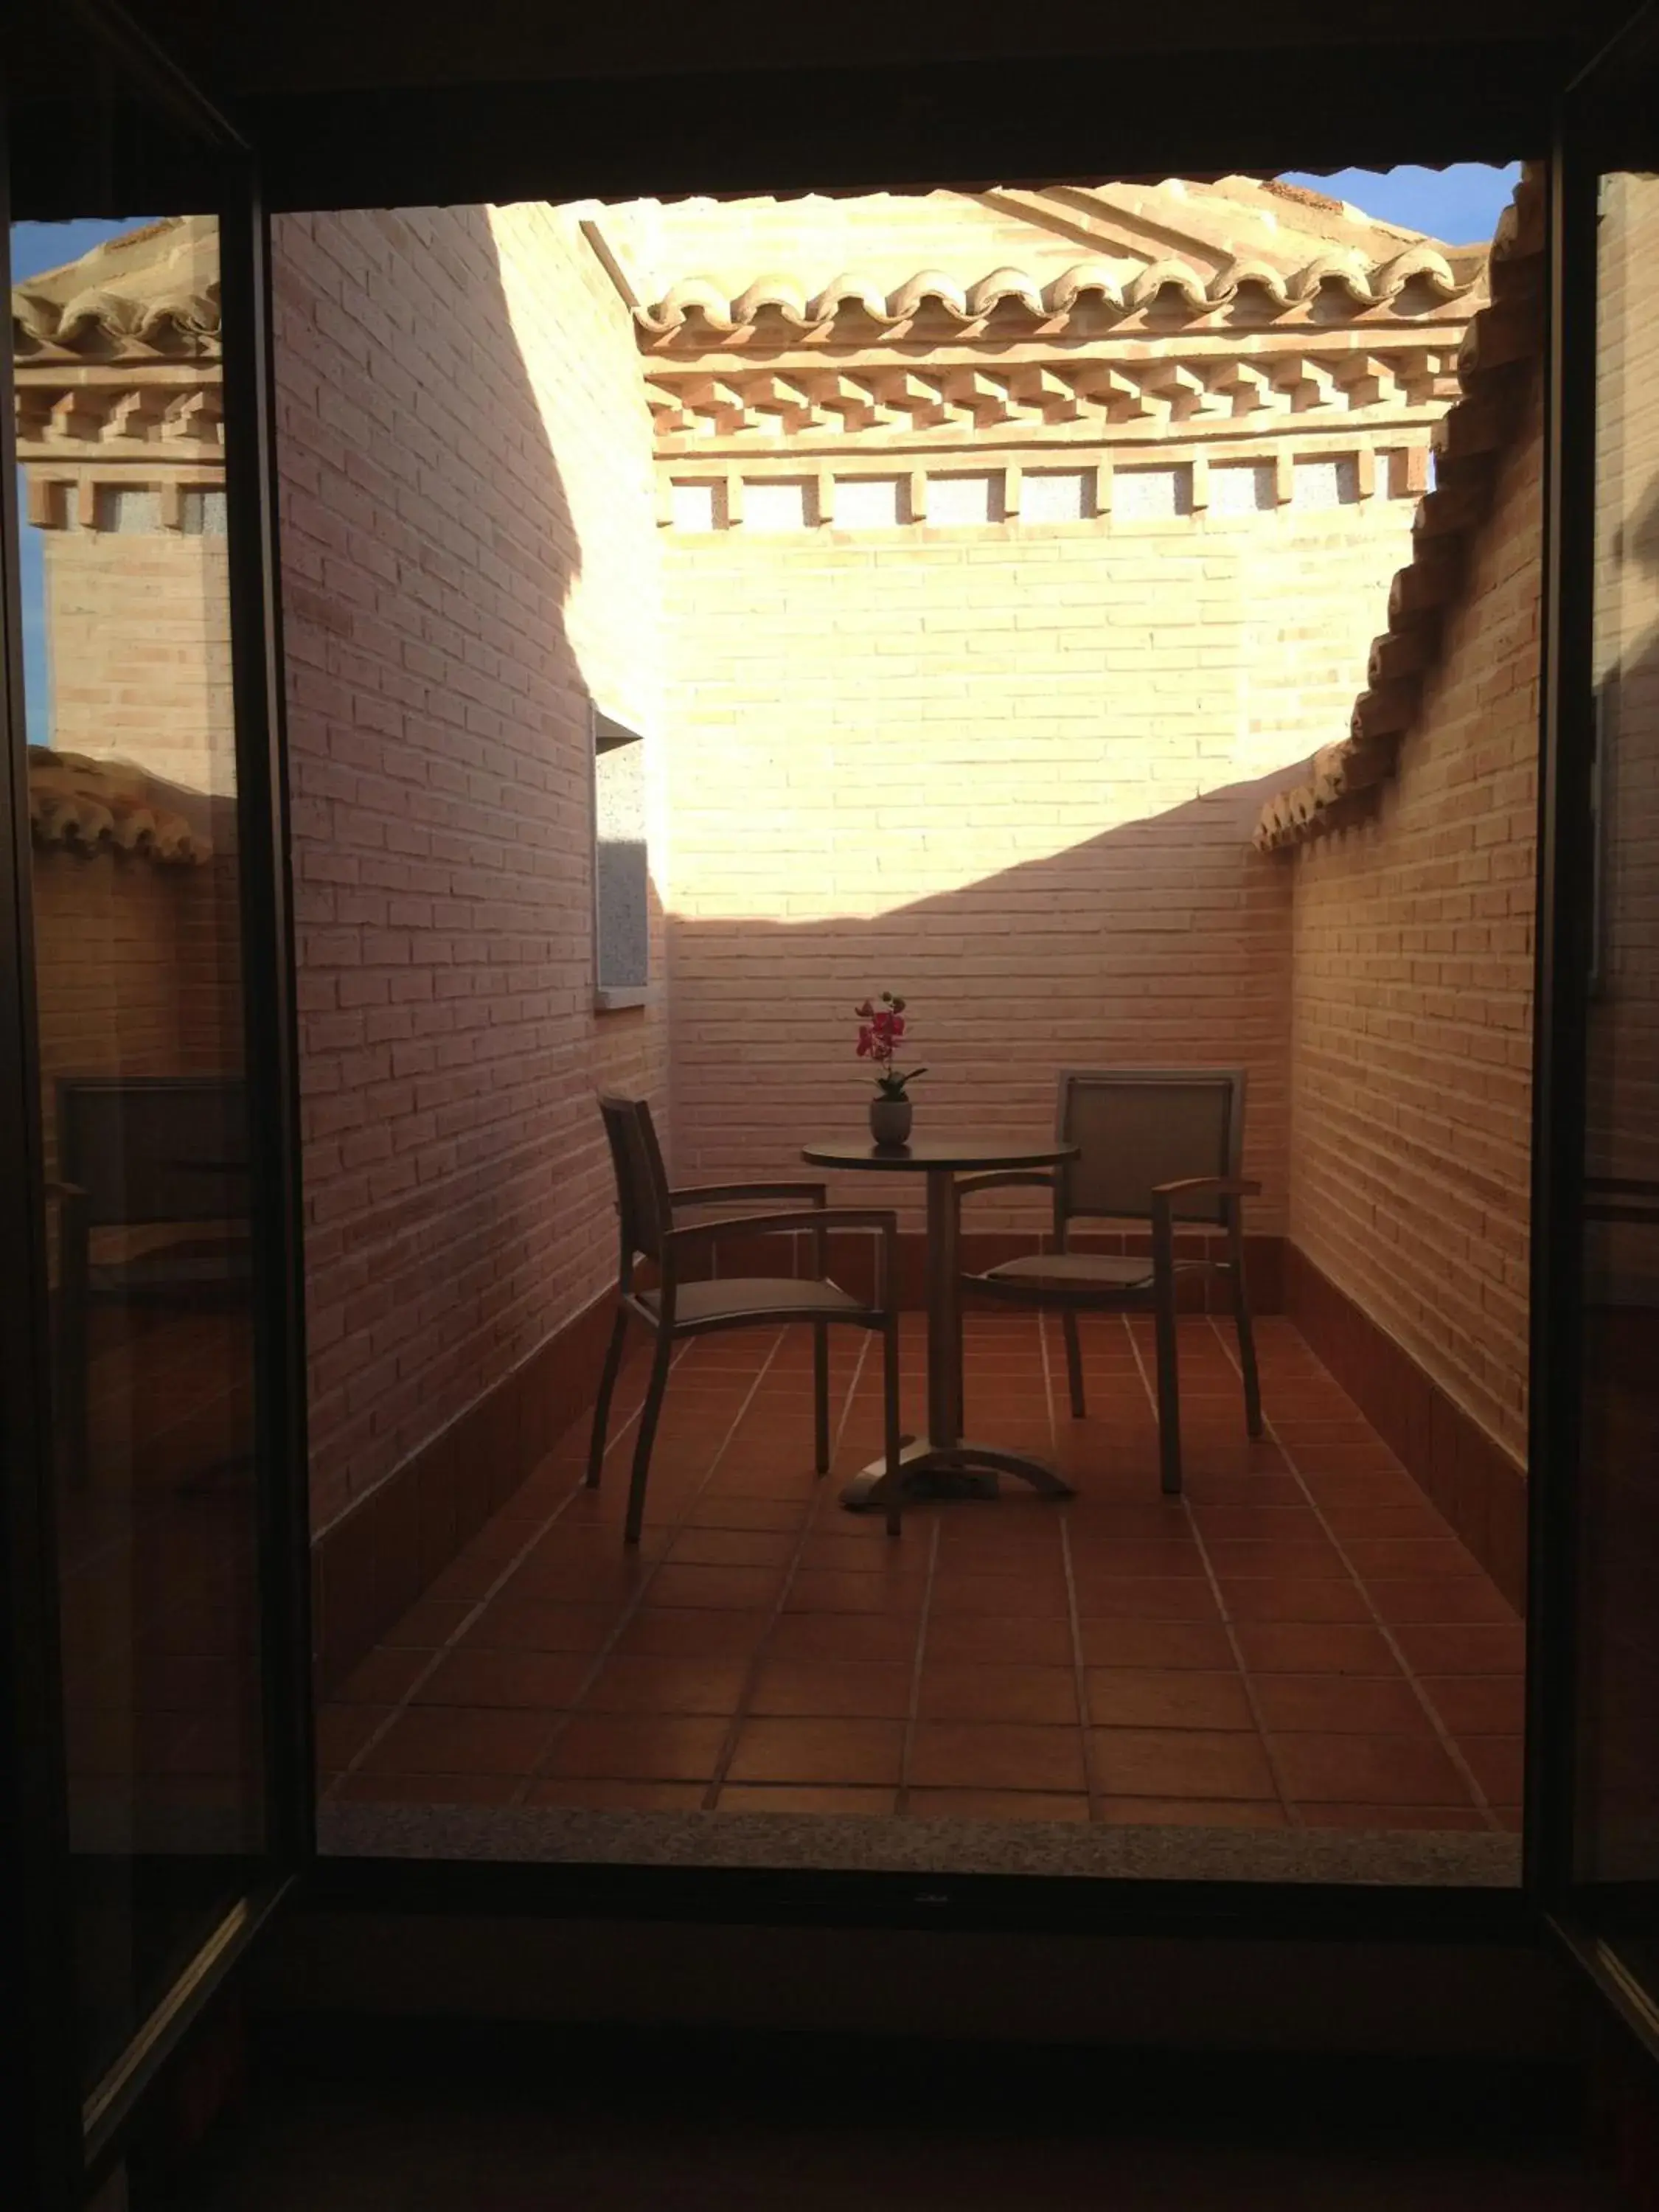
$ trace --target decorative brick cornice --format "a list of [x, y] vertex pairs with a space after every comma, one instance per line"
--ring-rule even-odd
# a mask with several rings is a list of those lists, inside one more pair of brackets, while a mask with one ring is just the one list
[[20, 364], [16, 374], [15, 409], [18, 461], [33, 469], [55, 465], [76, 472], [89, 467], [105, 474], [133, 473], [125, 465], [137, 460], [167, 471], [222, 464], [222, 369], [218, 362], [165, 362], [147, 368], [127, 362], [95, 363], [71, 369], [60, 362]]
[[1316, 754], [1307, 779], [1269, 799], [1258, 817], [1254, 842], [1264, 852], [1279, 850], [1346, 826], [1369, 811], [1396, 768], [1400, 744], [1415, 724], [1424, 679], [1438, 660], [1444, 615], [1462, 599], [1469, 553], [1491, 510], [1501, 459], [1516, 436], [1542, 346], [1546, 205], [1541, 167], [1528, 164], [1494, 235], [1490, 263], [1491, 301], [1471, 319], [1456, 364], [1460, 396], [1433, 432], [1434, 483], [1420, 501], [1413, 521], [1412, 560], [1395, 576], [1389, 599], [1388, 626], [1370, 647], [1367, 687], [1354, 703], [1348, 735]]
[[947, 446], [996, 438], [1065, 445], [1256, 433], [1276, 425], [1301, 428], [1359, 420], [1432, 422], [1457, 391], [1456, 361], [1465, 325], [1462, 318], [1403, 329], [1176, 335], [1124, 343], [932, 349], [907, 358], [773, 359], [764, 362], [705, 358], [693, 368], [647, 358], [645, 387], [661, 455], [779, 444], [799, 447], [830, 441], [840, 451], [851, 440]]

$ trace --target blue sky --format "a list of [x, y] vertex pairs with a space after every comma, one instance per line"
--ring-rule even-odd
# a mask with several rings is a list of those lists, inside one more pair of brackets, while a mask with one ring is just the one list
[[[25, 524], [20, 532], [20, 586], [24, 651], [24, 672], [27, 736], [30, 743], [46, 744], [51, 730], [48, 662], [44, 628], [44, 599], [40, 532]], [[13, 225], [10, 238], [11, 272], [14, 285], [79, 258], [107, 240], [140, 227], [150, 218], [136, 216], [113, 221], [95, 220]]]
[[1449, 244], [1467, 245], [1489, 241], [1503, 207], [1508, 203], [1521, 170], [1518, 163], [1499, 167], [1474, 164], [1454, 165], [1442, 171], [1406, 166], [1385, 172], [1347, 170], [1327, 177], [1286, 172], [1285, 181], [1301, 185], [1351, 204], [1372, 216], [1434, 235]]

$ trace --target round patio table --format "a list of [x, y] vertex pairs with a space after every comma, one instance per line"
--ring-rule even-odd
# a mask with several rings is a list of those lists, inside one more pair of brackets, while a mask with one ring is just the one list
[[[1040, 1460], [1002, 1447], [963, 1438], [961, 1273], [958, 1250], [958, 1202], [955, 1186], [957, 1174], [1039, 1169], [1076, 1158], [1078, 1146], [1057, 1141], [1033, 1144], [922, 1138], [905, 1146], [878, 1146], [866, 1139], [816, 1141], [803, 1147], [802, 1158], [813, 1166], [883, 1173], [921, 1173], [927, 1181], [927, 1434], [906, 1440], [902, 1459], [907, 1492], [923, 1496], [994, 1494], [997, 1474], [1012, 1474], [1046, 1495], [1068, 1497], [1073, 1491], [1054, 1469]], [[885, 1461], [878, 1461], [855, 1476], [842, 1492], [842, 1504], [853, 1510], [874, 1509], [882, 1502], [872, 1494], [885, 1474]]]

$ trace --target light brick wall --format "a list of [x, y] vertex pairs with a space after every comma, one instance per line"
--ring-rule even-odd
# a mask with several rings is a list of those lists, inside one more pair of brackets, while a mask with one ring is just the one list
[[[1659, 1181], [1659, 353], [1652, 337], [1659, 300], [1659, 182], [1648, 176], [1613, 175], [1605, 185], [1599, 247], [1598, 441], [1596, 673], [1602, 696], [1601, 985], [1590, 1010], [1588, 1115], [1591, 1174]], [[1595, 1231], [1591, 1268], [1614, 1296], [1650, 1300], [1659, 1284], [1650, 1231], [1644, 1224], [1607, 1224]]]
[[1291, 1239], [1510, 1453], [1524, 1455], [1541, 437], [1536, 398], [1525, 431], [1504, 458], [1493, 513], [1475, 541], [1467, 591], [1447, 622], [1440, 658], [1374, 821], [1301, 848], [1285, 865], [1294, 878]]
[[665, 1029], [660, 1007], [598, 1017], [592, 1010], [589, 702], [656, 738], [656, 549], [651, 519], [649, 431], [627, 312], [568, 211], [529, 206], [281, 217], [274, 227], [277, 375], [303, 1101], [314, 1524], [323, 1527], [507, 1374], [602, 1289], [614, 1262], [610, 1180], [592, 1094], [610, 1083], [664, 1097]]
[[52, 528], [43, 532], [43, 623], [48, 653], [51, 714], [48, 742], [58, 750], [129, 760], [191, 791], [228, 793], [235, 787], [225, 539], [155, 527], [143, 529]]
[[[699, 536], [667, 533], [673, 1101], [676, 1170], [687, 1179], [796, 1170], [802, 1139], [860, 1126], [870, 1086], [853, 1055], [852, 1005], [868, 990], [891, 987], [912, 1000], [919, 1128], [932, 1133], [1048, 1133], [1058, 1070], [1069, 1064], [1239, 1063], [1249, 1069], [1249, 1167], [1267, 1186], [1250, 1224], [1271, 1231], [1286, 1222], [1291, 877], [1250, 849], [1250, 830], [1265, 791], [1346, 725], [1392, 573], [1405, 556], [1412, 502], [1381, 495], [1319, 512], [1286, 507], [1237, 517], [767, 532], [744, 526]], [[1031, 1209], [982, 1200], [975, 1222], [989, 1229], [1032, 1218]], [[915, 1207], [921, 1195], [899, 1181], [882, 1200]], [[868, 1182], [850, 1178], [842, 1196], [869, 1202]]]

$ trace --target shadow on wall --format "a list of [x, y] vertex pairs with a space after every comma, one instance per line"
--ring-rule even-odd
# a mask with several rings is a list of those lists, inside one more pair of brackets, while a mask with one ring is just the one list
[[[612, 1262], [608, 1176], [592, 1096], [603, 1082], [652, 1091], [658, 1080], [649, 1011], [595, 1019], [591, 960], [590, 688], [568, 621], [584, 568], [583, 529], [554, 447], [549, 408], [563, 406], [575, 442], [590, 380], [579, 316], [567, 336], [540, 312], [523, 273], [535, 252], [557, 254], [562, 233], [530, 234], [551, 210], [462, 208], [281, 217], [275, 227], [276, 348], [299, 977], [314, 1520], [325, 1525], [491, 1389], [600, 1290]], [[511, 297], [502, 252], [521, 256]]]
[[[1057, 1073], [1067, 1066], [1243, 1066], [1249, 1076], [1246, 1170], [1266, 1184], [1254, 1226], [1282, 1231], [1287, 1172], [1292, 872], [1255, 853], [1249, 835], [1262, 800], [1285, 781], [1283, 769], [1257, 781], [1233, 784], [1059, 851], [871, 918], [774, 922], [673, 914], [669, 923], [675, 1176], [683, 1182], [799, 1171], [801, 1142], [860, 1130], [872, 1085], [854, 1055], [854, 1006], [870, 991], [894, 988], [908, 1000], [908, 1060], [929, 1070], [914, 1088], [918, 1135], [1042, 1138], [1052, 1129]], [[1040, 1203], [981, 1201], [984, 1228], [1038, 1227]], [[895, 1177], [883, 1193], [919, 1224], [920, 1191]], [[841, 1202], [872, 1203], [868, 1177], [842, 1178]], [[940, 796], [941, 836], [949, 836], [949, 797]]]

